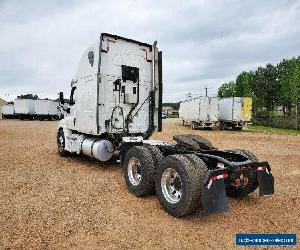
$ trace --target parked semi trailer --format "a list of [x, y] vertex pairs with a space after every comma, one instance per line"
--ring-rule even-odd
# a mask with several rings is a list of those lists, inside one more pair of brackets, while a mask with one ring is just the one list
[[180, 103], [179, 114], [179, 118], [183, 121], [183, 125], [187, 124], [191, 125], [191, 127], [194, 131], [194, 129], [207, 127], [212, 128], [218, 126], [219, 108], [219, 99], [216, 97], [204, 97], [200, 96], [195, 98], [183, 101]]
[[[58, 123], [57, 138], [58, 153], [62, 156], [67, 156], [71, 154], [84, 154], [97, 160], [105, 162], [117, 157], [123, 169], [125, 182], [129, 191], [136, 196], [144, 196], [156, 192], [162, 206], [167, 212], [176, 217], [185, 216], [201, 209], [207, 214], [223, 212], [228, 209], [227, 195], [239, 197], [244, 196], [259, 188], [259, 195], [274, 194], [274, 180], [268, 162], [260, 162], [251, 152], [244, 150], [218, 150], [207, 140], [201, 137], [193, 135], [182, 135], [174, 136], [175, 143], [152, 140], [148, 139], [153, 132], [162, 130], [162, 52], [158, 50], [156, 42], [149, 44], [110, 34], [102, 33], [98, 41], [86, 50], [80, 61], [75, 81], [71, 84], [70, 106], [67, 110], [67, 116]], [[60, 93], [60, 103], [64, 103], [63, 93]]]
[[226, 98], [220, 99], [220, 113], [219, 117], [220, 121], [220, 128], [222, 129], [226, 129], [231, 128], [237, 130], [242, 130], [243, 126], [250, 124], [252, 119], [252, 98], [250, 97], [229, 97], [231, 98]]
[[20, 118], [21, 120], [26, 119], [34, 119], [35, 115], [35, 100], [29, 99], [15, 99], [14, 102], [14, 109], [16, 117]]
[[46, 119], [50, 120], [54, 119], [58, 119], [58, 102], [56, 102], [52, 100], [36, 100], [34, 101], [35, 105], [35, 117], [38, 119], [42, 120]]
[[15, 114], [14, 113], [14, 105], [12, 104], [4, 104], [2, 107], [2, 118], [6, 119], [10, 119], [14, 118]]

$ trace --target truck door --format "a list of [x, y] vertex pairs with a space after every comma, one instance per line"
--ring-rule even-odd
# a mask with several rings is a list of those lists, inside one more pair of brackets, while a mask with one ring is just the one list
[[245, 122], [250, 122], [252, 118], [252, 98], [250, 97], [243, 97], [242, 115], [242, 120]]

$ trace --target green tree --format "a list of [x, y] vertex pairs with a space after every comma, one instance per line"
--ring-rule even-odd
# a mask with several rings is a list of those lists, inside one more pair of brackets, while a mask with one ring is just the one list
[[266, 108], [269, 112], [274, 110], [277, 105], [278, 107], [280, 92], [280, 87], [278, 81], [278, 76], [277, 69], [274, 65], [270, 64], [267, 64], [265, 69], [264, 72], [264, 77], [265, 91], [263, 96], [264, 100], [264, 104]]
[[31, 94], [28, 94], [17, 96], [18, 99], [31, 99], [36, 100], [40, 98], [36, 95], [34, 95], [30, 93]]
[[231, 97], [236, 95], [236, 85], [234, 81], [231, 81], [227, 83], [223, 83], [218, 90], [218, 97], [222, 98], [227, 97]]
[[293, 58], [289, 60], [284, 60], [277, 65], [278, 71], [278, 79], [280, 87], [280, 103], [283, 107], [284, 115], [287, 113], [288, 116], [291, 116], [292, 111], [292, 107], [296, 105], [298, 98], [299, 94], [298, 90], [300, 86], [300, 59], [299, 57], [297, 58]]
[[242, 96], [240, 97], [249, 96], [253, 96], [253, 86], [254, 74], [251, 70], [250, 72], [243, 72], [239, 74], [236, 80], [236, 96]]

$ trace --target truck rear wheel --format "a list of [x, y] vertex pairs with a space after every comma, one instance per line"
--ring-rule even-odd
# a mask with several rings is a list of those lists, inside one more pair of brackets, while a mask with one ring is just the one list
[[61, 129], [59, 130], [58, 131], [57, 136], [57, 140], [58, 152], [60, 156], [64, 157], [69, 155], [69, 152], [65, 150], [65, 138], [64, 133], [62, 129]]
[[201, 198], [201, 188], [203, 184], [201, 181], [201, 170], [189, 159], [184, 155], [171, 155], [164, 158], [159, 166], [157, 170], [156, 179], [156, 192], [158, 196], [160, 202], [165, 211], [175, 217], [179, 217], [186, 216], [195, 212], [197, 208], [201, 203], [200, 196]]
[[[253, 173], [252, 175], [248, 176], [247, 177], [248, 184], [244, 187], [237, 187], [232, 185], [227, 187], [226, 190], [227, 195], [231, 197], [243, 197], [253, 192], [258, 188], [258, 184], [257, 175]], [[227, 150], [230, 152], [242, 155], [253, 161], [258, 162], [258, 159], [251, 151], [243, 149], [234, 149], [232, 150]]]
[[232, 150], [227, 150], [225, 151], [229, 152], [242, 155], [243, 156], [244, 156], [253, 161], [256, 161], [257, 163], [258, 159], [255, 155], [255, 154], [248, 150], [244, 149], [230, 149]]
[[150, 151], [146, 147], [140, 146], [134, 146], [127, 151], [124, 162], [123, 169], [125, 181], [127, 185], [128, 190], [133, 194], [138, 197], [140, 196], [144, 196], [151, 193], [155, 191], [155, 168], [153, 160]]
[[152, 157], [152, 158], [154, 165], [155, 169], [156, 169], [163, 159], [164, 157], [162, 153], [159, 148], [155, 146], [149, 145], [150, 146], [146, 146], [146, 147], [149, 151]]

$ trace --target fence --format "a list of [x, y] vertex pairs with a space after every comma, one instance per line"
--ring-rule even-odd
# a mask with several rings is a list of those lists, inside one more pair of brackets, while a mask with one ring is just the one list
[[253, 119], [253, 123], [254, 125], [258, 125], [274, 127], [278, 128], [295, 129], [299, 129], [300, 131], [300, 127], [299, 120], [297, 123], [297, 118], [295, 117], [291, 117], [273, 116], [254, 116]]

